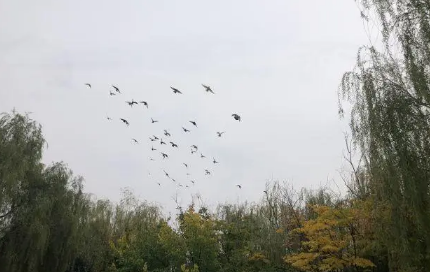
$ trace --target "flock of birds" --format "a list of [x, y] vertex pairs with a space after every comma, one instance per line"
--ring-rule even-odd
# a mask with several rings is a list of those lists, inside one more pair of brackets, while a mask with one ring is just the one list
[[[169, 144], [173, 148], [178, 148], [179, 146], [175, 142], [167, 140], [163, 140], [163, 137], [171, 139], [172, 135], [170, 134], [168, 130], [164, 129], [163, 134], [165, 136], [157, 135], [153, 135], [148, 139], [152, 144], [159, 143], [160, 146]], [[149, 110], [149, 103], [146, 101], [136, 101], [132, 98], [131, 101], [125, 101], [130, 107], [141, 104]], [[205, 159], [206, 157], [203, 153], [199, 152], [198, 146], [194, 144], [190, 146], [190, 153], [199, 155], [201, 159]], [[168, 159], [169, 155], [165, 152], [159, 150], [152, 145], [151, 152], [159, 152], [161, 159]], [[120, 89], [116, 86], [112, 85], [113, 90], [108, 91], [110, 96], [116, 96], [122, 94]], [[202, 84], [203, 87], [206, 92], [209, 93], [215, 94], [211, 87], [206, 85]], [[165, 177], [169, 179], [174, 182], [176, 181], [167, 171], [163, 170]], [[130, 122], [124, 118], [118, 118], [124, 125], [129, 126]], [[241, 121], [241, 116], [235, 113], [231, 115], [236, 121]], [[176, 88], [170, 87], [174, 94], [182, 94], [182, 92]], [[197, 122], [193, 120], [190, 120], [189, 123], [196, 128], [198, 128]], [[182, 125], [182, 129], [184, 133], [189, 133], [192, 131], [183, 126]], [[216, 135], [221, 138], [225, 131], [217, 131]], [[131, 138], [132, 142], [136, 144], [140, 144], [138, 140], [134, 138]], [[211, 175], [211, 171], [204, 169], [205, 175]], [[220, 163], [215, 158], [214, 157], [211, 163], [216, 164]], [[190, 168], [188, 164], [184, 162], [183, 165], [186, 169]], [[89, 89], [93, 86], [89, 83], [84, 83]], [[151, 124], [160, 122], [151, 118]], [[195, 184], [195, 180], [190, 179], [190, 183], [194, 185]], [[184, 185], [178, 182], [177, 185], [180, 187], [184, 187]], [[111, 117], [107, 116], [107, 120], [111, 121], [113, 120]], [[238, 184], [236, 185], [240, 190], [242, 187], [242, 185]], [[160, 182], [156, 181], [157, 185], [161, 186]], [[189, 185], [185, 184], [185, 187], [189, 189]], [[156, 160], [151, 157], [149, 159], [152, 161]], [[186, 173], [187, 177], [191, 175], [190, 173]]]

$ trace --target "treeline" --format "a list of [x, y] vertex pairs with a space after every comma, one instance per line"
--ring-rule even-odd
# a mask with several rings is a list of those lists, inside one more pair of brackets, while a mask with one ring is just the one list
[[[14, 272], [143, 271], [203, 271], [207, 272], [240, 271], [427, 271], [430, 267], [430, 46], [430, 4], [423, 0], [361, 0], [363, 20], [381, 26], [385, 47], [381, 52], [373, 47], [360, 48], [355, 69], [344, 75], [339, 96], [339, 105], [345, 100], [353, 105], [349, 115], [351, 127], [351, 145], [348, 140], [346, 161], [350, 164], [351, 171], [343, 176], [350, 192], [341, 198], [324, 189], [314, 192], [303, 190], [295, 191], [286, 184], [277, 182], [268, 184], [260, 202], [255, 204], [221, 205], [214, 211], [192, 204], [179, 210], [175, 218], [166, 218], [159, 207], [138, 200], [130, 193], [125, 194], [120, 204], [116, 205], [106, 200], [93, 200], [83, 191], [82, 178], [76, 177], [62, 162], [47, 166], [41, 163], [44, 141], [40, 127], [28, 117], [14, 113], [1, 115], [0, 124], [0, 271]], [[340, 106], [339, 111], [342, 117], [344, 110]], [[376, 23], [368, 18], [378, 18]]]
[[64, 163], [57, 163], [47, 166], [41, 163], [44, 142], [41, 127], [27, 116], [14, 113], [1, 115], [0, 124], [0, 213], [0, 270], [13, 272], [24, 271], [66, 271], [70, 272], [99, 271], [296, 271], [294, 267], [301, 269], [316, 269], [354, 267], [370, 267], [381, 262], [379, 256], [366, 248], [372, 248], [372, 222], [370, 200], [354, 200], [342, 202], [322, 190], [316, 193], [304, 191], [296, 192], [286, 184], [275, 182], [268, 185], [260, 204], [220, 205], [216, 211], [211, 212], [203, 206], [197, 207], [193, 205], [178, 210], [177, 216], [173, 221], [163, 216], [161, 208], [136, 199], [131, 192], [126, 191], [120, 203], [116, 205], [106, 200], [92, 200], [90, 196], [83, 192], [82, 179], [74, 176]]

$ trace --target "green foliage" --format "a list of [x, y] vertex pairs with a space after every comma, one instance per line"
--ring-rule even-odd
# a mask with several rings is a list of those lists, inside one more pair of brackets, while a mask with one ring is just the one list
[[219, 268], [218, 256], [219, 246], [218, 244], [219, 236], [216, 229], [216, 222], [211, 218], [205, 217], [200, 214], [195, 212], [193, 207], [191, 206], [185, 213], [180, 225], [180, 231], [185, 242], [186, 248], [189, 255], [188, 257], [193, 264], [197, 264], [202, 271], [217, 271]]
[[184, 264], [182, 265], [181, 266], [181, 272], [199, 272], [199, 270], [198, 265], [194, 264], [193, 267], [189, 268], [188, 266], [187, 268], [185, 264]]
[[[379, 243], [386, 247], [390, 268], [395, 271], [426, 271], [430, 265], [430, 197], [429, 192], [430, 146], [429, 113], [430, 109], [429, 68], [430, 50], [429, 46], [430, 36], [430, 7], [427, 1], [407, 0], [403, 1], [383, 0], [362, 0], [362, 14], [376, 14], [382, 29], [385, 47], [383, 53], [372, 47], [364, 47], [359, 51], [356, 69], [345, 74], [342, 81], [340, 97], [352, 104], [351, 119], [351, 128], [356, 146], [360, 148], [364, 159], [366, 174], [369, 178], [369, 186], [380, 221], [378, 232]], [[340, 108], [341, 115], [344, 109]]]

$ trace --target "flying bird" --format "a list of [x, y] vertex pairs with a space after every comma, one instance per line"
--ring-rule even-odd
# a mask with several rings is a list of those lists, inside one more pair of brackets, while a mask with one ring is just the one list
[[153, 138], [156, 140], [160, 139], [156, 136], [154, 135], [153, 135]]
[[168, 155], [162, 152], [161, 153], [163, 157], [163, 159], [168, 158]]
[[184, 132], [189, 132], [191, 131], [183, 127], [182, 128]]
[[109, 96], [112, 96], [117, 95], [113, 92], [111, 90], [109, 94], [111, 95]]
[[108, 115], [107, 120], [112, 120]]
[[182, 164], [187, 168], [188, 168], [188, 164], [184, 163]]
[[240, 185], [235, 185], [240, 189], [243, 187]]
[[197, 127], [197, 125], [195, 121], [188, 121], [191, 123], [195, 126]]
[[151, 119], [151, 123], [155, 123], [159, 121], [153, 119], [152, 117]]
[[156, 183], [160, 186], [162, 185], [158, 182]]
[[195, 184], [195, 181], [193, 180], [189, 181], [193, 184]]
[[266, 194], [268, 193], [266, 190], [262, 191]]
[[160, 140], [160, 144], [163, 145], [163, 144], [166, 145], [166, 144], [161, 138]]
[[205, 169], [205, 175], [210, 175], [211, 174], [209, 170]]
[[135, 143], [139, 143], [138, 142], [136, 139], [132, 138], [132, 139]]
[[151, 147], [151, 151], [155, 151], [158, 150], [153, 147]]
[[171, 147], [178, 147], [178, 145], [173, 142], [171, 142], [169, 143], [173, 146]]
[[173, 90], [173, 93], [177, 93], [182, 94], [182, 92], [177, 89], [173, 87], [169, 87]]
[[90, 88], [91, 88], [91, 84], [87, 83], [85, 85], [89, 87]]
[[127, 104], [132, 107], [134, 104], [139, 104], [135, 101], [133, 100], [131, 101], [126, 101]]
[[129, 126], [129, 122], [125, 119], [121, 118], [119, 119], [128, 126]]
[[121, 93], [118, 87], [117, 87], [113, 85], [112, 86], [115, 90], [117, 93]]
[[205, 158], [205, 157], [201, 152], [200, 154], [201, 158]]
[[191, 173], [186, 173], [187, 176], [191, 175], [189, 174]]
[[194, 148], [197, 152], [198, 149], [199, 148], [195, 145], [192, 145], [191, 148]]
[[206, 92], [210, 92], [214, 94], [215, 94], [211, 88], [210, 86], [207, 86], [203, 84], [202, 85], [206, 90]]
[[158, 139], [154, 139], [150, 137], [148, 138], [152, 141], [156, 141]]
[[223, 133], [224, 135], [225, 132], [226, 131], [222, 132], [217, 132], [218, 137], [221, 137]]
[[153, 161], [154, 161], [154, 159], [150, 157], [150, 160]]
[[232, 114], [233, 118], [238, 121], [240, 122], [241, 121], [241, 117], [237, 114]]
[[164, 135], [169, 137], [172, 135], [166, 130], [164, 130]]
[[170, 178], [169, 174], [164, 170], [163, 170], [165, 174], [168, 178]]
[[144, 107], [145, 105], [148, 109], [148, 103], [145, 101], [141, 101], [138, 103], [144, 104]]
[[213, 163], [215, 163], [213, 164], [220, 163], [216, 161], [214, 157], [213, 159]]

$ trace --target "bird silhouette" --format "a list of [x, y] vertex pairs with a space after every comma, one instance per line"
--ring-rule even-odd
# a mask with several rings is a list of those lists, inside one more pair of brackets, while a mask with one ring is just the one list
[[131, 101], [126, 101], [127, 104], [132, 107], [134, 104], [139, 104], [135, 101], [133, 100]]
[[150, 137], [148, 138], [152, 141], [156, 141], [158, 139], [154, 139]]
[[91, 88], [91, 84], [87, 83], [85, 85], [89, 87], [90, 88]]
[[268, 193], [266, 190], [262, 191], [266, 194]]
[[233, 118], [238, 121], [240, 122], [241, 121], [241, 117], [237, 114], [232, 114]]
[[168, 178], [170, 178], [169, 174], [164, 170], [163, 170], [165, 174]]
[[213, 159], [213, 163], [215, 163], [213, 164], [220, 163], [216, 161], [214, 157]]
[[173, 142], [171, 142], [169, 143], [173, 146], [171, 147], [178, 147], [178, 145]]
[[155, 151], [158, 150], [153, 147], [151, 147], [151, 151]]
[[118, 87], [117, 87], [113, 85], [112, 86], [115, 90], [117, 93], [121, 93]]
[[211, 88], [212, 87], [203, 84], [201, 85], [205, 88], [206, 92], [210, 92], [214, 94], [215, 94]]
[[196, 150], [191, 150], [191, 154], [193, 154], [197, 152]]
[[164, 135], [169, 137], [172, 135], [166, 130], [164, 130]]
[[183, 185], [179, 183], [178, 186], [183, 187]]
[[154, 135], [153, 135], [153, 138], [156, 140], [160, 139], [156, 136]]
[[163, 157], [163, 159], [168, 158], [168, 155], [162, 152], [161, 153]]
[[128, 126], [129, 126], [129, 122], [125, 119], [121, 118], [119, 119]]
[[240, 189], [243, 187], [240, 185], [235, 185]]
[[194, 148], [197, 152], [198, 149], [199, 148], [195, 145], [192, 145], [191, 148]]
[[189, 188], [189, 186], [187, 185], [184, 187]]
[[195, 184], [195, 181], [193, 180], [189, 181], [193, 184]]
[[201, 153], [200, 152], [200, 157], [203, 158], [205, 158], [205, 156]]
[[211, 173], [209, 170], [205, 169], [205, 175], [210, 175]]
[[184, 132], [189, 132], [191, 131], [183, 127], [182, 128]]
[[197, 125], [195, 121], [188, 121], [191, 123], [195, 126], [197, 127]]
[[135, 143], [139, 143], [138, 142], [136, 139], [132, 138], [132, 139]]
[[148, 108], [148, 103], [145, 101], [139, 101], [141, 102], [138, 102], [142, 104]]
[[162, 185], [158, 182], [156, 183], [160, 186]]
[[173, 87], [169, 87], [173, 90], [173, 93], [177, 93], [182, 94], [182, 92], [177, 89]]
[[189, 174], [191, 173], [186, 173], [187, 176], [191, 175]]
[[154, 159], [150, 157], [150, 160], [153, 161], [154, 161]]
[[109, 94], [111, 95], [109, 96], [112, 96], [117, 95], [113, 92], [111, 90]]
[[224, 135], [225, 132], [226, 131], [222, 132], [217, 132], [218, 137], [221, 137], [223, 133]]
[[151, 118], [151, 123], [155, 123], [158, 122], [158, 121]]
[[161, 138], [160, 140], [160, 144], [163, 145], [163, 144], [166, 145], [166, 144]]
[[107, 120], [112, 120], [108, 115]]
[[184, 163], [182, 164], [187, 168], [188, 168], [188, 164]]

